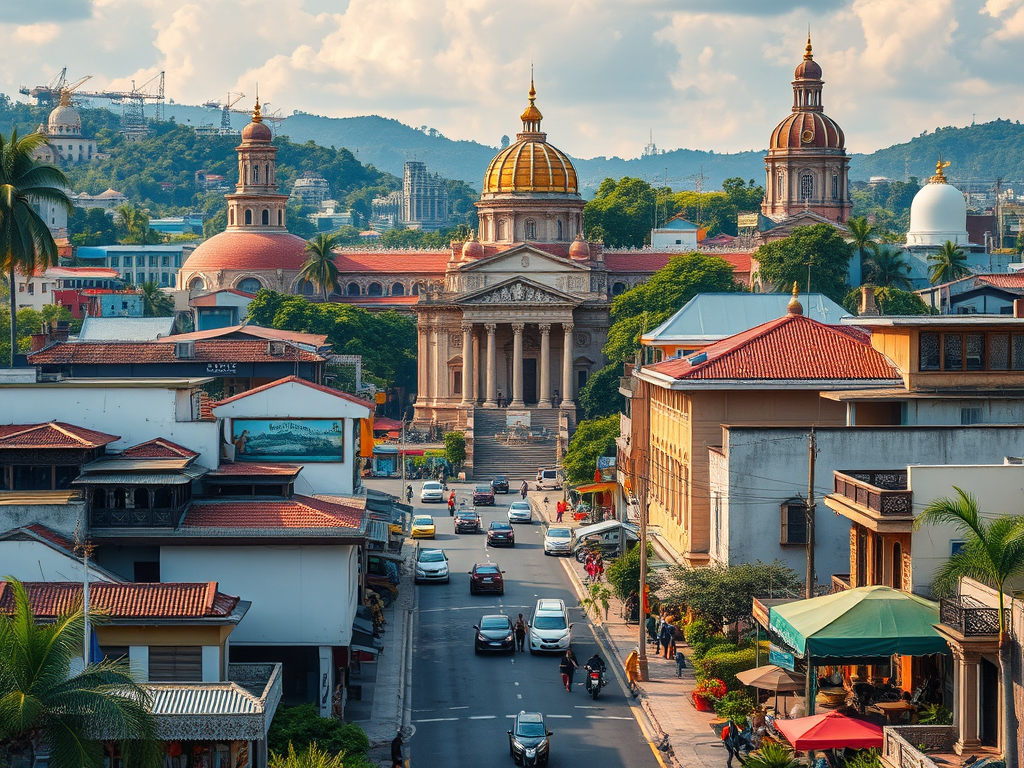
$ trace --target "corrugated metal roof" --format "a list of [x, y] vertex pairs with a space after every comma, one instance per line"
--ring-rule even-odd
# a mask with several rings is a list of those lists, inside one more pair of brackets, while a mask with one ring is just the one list
[[81, 485], [183, 485], [191, 483], [194, 478], [190, 473], [167, 473], [155, 474], [138, 472], [140, 473], [85, 473], [71, 483], [76, 486]]
[[87, 317], [84, 321], [78, 337], [79, 341], [151, 341], [174, 332], [174, 317], [143, 318], [95, 317]]
[[[748, 293], [708, 293], [697, 295], [660, 326], [642, 336], [643, 342], [668, 343], [697, 343], [708, 344], [745, 331], [786, 315], [791, 295], [787, 293], [752, 294]], [[839, 325], [842, 318], [852, 316], [842, 307], [821, 293], [803, 294], [798, 297], [804, 309], [804, 316], [829, 325]]]
[[387, 523], [381, 520], [371, 519], [368, 523], [366, 536], [368, 541], [375, 542], [387, 543], [389, 539], [389, 527]]
[[175, 716], [260, 714], [263, 710], [263, 703], [239, 685], [232, 683], [213, 684], [209, 683], [198, 685], [149, 683], [146, 688], [152, 695], [152, 711], [154, 715]]
[[113, 472], [154, 471], [180, 471], [186, 469], [192, 460], [192, 456], [187, 458], [122, 458], [102, 459], [86, 464], [83, 468], [84, 472], [97, 473]]

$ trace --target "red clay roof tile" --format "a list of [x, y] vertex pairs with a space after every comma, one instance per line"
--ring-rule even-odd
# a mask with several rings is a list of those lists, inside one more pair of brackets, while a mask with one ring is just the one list
[[389, 274], [404, 273], [434, 275], [440, 276], [444, 274], [451, 254], [448, 249], [441, 251], [408, 251], [404, 250], [386, 251], [367, 251], [363, 252], [343, 251], [336, 252], [335, 263], [342, 275], [356, 273]]
[[190, 458], [199, 456], [199, 453], [162, 438], [158, 438], [127, 448], [120, 454], [122, 458], [137, 458], [141, 459], [162, 458]]
[[214, 408], [287, 383], [297, 383], [315, 390], [359, 404], [369, 408], [372, 414], [376, 407], [374, 403], [367, 401], [343, 391], [322, 385], [315, 384], [299, 377], [293, 375], [246, 391], [213, 403]]
[[325, 360], [321, 356], [286, 342], [281, 355], [270, 355], [267, 341], [256, 339], [230, 339], [195, 340], [194, 356], [189, 358], [176, 358], [174, 345], [158, 341], [146, 342], [72, 342], [56, 343], [29, 355], [30, 364], [36, 365], [194, 363], [201, 362], [317, 362]]
[[[110, 619], [190, 619], [226, 617], [232, 613], [240, 599], [217, 591], [217, 582], [193, 583], [124, 583], [90, 582], [90, 609], [105, 613]], [[82, 597], [82, 584], [75, 582], [24, 582], [36, 618], [55, 618], [80, 608]], [[13, 593], [5, 582], [0, 582], [0, 613], [11, 615], [13, 611]]]
[[302, 465], [292, 464], [266, 464], [254, 462], [237, 462], [235, 463], [221, 463], [218, 469], [208, 472], [205, 478], [212, 478], [229, 476], [234, 477], [288, 476], [295, 475], [303, 469]]
[[[787, 315], [717, 342], [685, 358], [673, 358], [643, 369], [681, 380], [739, 379], [744, 380], [868, 380], [902, 382], [897, 369], [886, 357], [871, 346], [868, 335], [858, 328], [827, 325], [801, 315]], [[699, 360], [706, 354], [704, 361], [691, 364], [690, 360]]]
[[120, 437], [62, 422], [51, 422], [43, 424], [17, 425], [0, 425], [0, 449], [23, 448], [46, 449], [73, 448], [94, 448], [112, 443], [120, 439]]
[[241, 337], [263, 339], [285, 340], [318, 348], [324, 345], [328, 339], [326, 335], [299, 332], [269, 328], [254, 325], [244, 324], [182, 334], [166, 336], [155, 341], [162, 343], [175, 343], [180, 341], [217, 339], [226, 340], [237, 340]]
[[365, 508], [356, 500], [332, 496], [335, 500], [297, 495], [288, 499], [194, 502], [182, 522], [181, 528], [254, 529], [345, 529], [358, 530], [362, 524]]

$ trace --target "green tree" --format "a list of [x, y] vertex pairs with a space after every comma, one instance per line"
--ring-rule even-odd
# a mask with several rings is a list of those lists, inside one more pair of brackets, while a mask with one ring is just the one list
[[580, 390], [577, 397], [577, 403], [582, 413], [582, 418], [588, 420], [607, 416], [620, 412], [621, 397], [618, 390], [619, 384], [619, 379], [623, 372], [623, 366], [619, 363], [610, 363], [588, 378], [584, 385]]
[[0, 134], [0, 269], [9, 279], [10, 364], [13, 369], [17, 346], [16, 273], [30, 276], [58, 262], [57, 247], [44, 219], [35, 210], [33, 202], [62, 206], [70, 213], [72, 206], [66, 192], [69, 186], [68, 180], [60, 170], [50, 165], [36, 162], [32, 154], [46, 143], [46, 137], [38, 133], [20, 137], [15, 129], [7, 140]]
[[139, 287], [143, 302], [144, 317], [169, 317], [174, 315], [174, 299], [167, 293], [162, 290], [156, 281], [147, 281]]
[[150, 229], [150, 220], [148, 214], [138, 207], [129, 203], [125, 203], [118, 206], [115, 210], [114, 222], [117, 228], [120, 238], [120, 242], [126, 244], [149, 244], [159, 242], [161, 238], [160, 234]]
[[863, 263], [866, 270], [865, 281], [879, 287], [894, 288], [906, 291], [912, 290], [913, 284], [909, 277], [911, 266], [906, 262], [905, 252], [890, 246], [874, 245], [871, 256]]
[[928, 268], [930, 282], [934, 285], [945, 283], [957, 280], [970, 274], [970, 270], [966, 262], [967, 256], [959, 246], [950, 241], [946, 241], [937, 253], [928, 255], [927, 259], [930, 264]]
[[[640, 581], [640, 546], [633, 546], [623, 555], [613, 560], [606, 569], [606, 579], [616, 596], [621, 600], [625, 600], [633, 592], [639, 593]], [[653, 593], [662, 585], [662, 580], [659, 574], [654, 571], [651, 564], [654, 559], [654, 552], [652, 544], [647, 544], [647, 573], [646, 582]]]
[[[894, 288], [886, 288], [876, 287], [874, 290], [875, 300], [880, 314], [893, 316], [924, 315], [932, 314], [927, 304], [915, 293]], [[843, 302], [844, 309], [855, 315], [859, 314], [859, 309], [861, 297], [861, 288], [850, 290]]]
[[761, 279], [779, 290], [789, 291], [795, 281], [803, 292], [808, 291], [808, 276], [810, 268], [811, 290], [823, 293], [837, 302], [842, 300], [847, 291], [846, 285], [853, 248], [844, 241], [835, 228], [828, 224], [819, 224], [811, 226], [794, 228], [791, 236], [759, 246], [754, 256], [759, 265]]
[[26, 590], [19, 581], [7, 577], [7, 587], [13, 595], [13, 614], [0, 616], [0, 764], [10, 765], [15, 756], [27, 757], [29, 766], [36, 750], [44, 743], [49, 749], [49, 765], [58, 768], [103, 768], [105, 755], [102, 742], [88, 737], [86, 732], [99, 730], [122, 742], [126, 765], [159, 766], [160, 750], [155, 738], [155, 721], [151, 712], [148, 692], [134, 679], [126, 663], [103, 661], [72, 672], [73, 659], [81, 659], [86, 623], [80, 608], [45, 624], [37, 624]]
[[81, 209], [76, 207], [68, 218], [68, 234], [70, 242], [76, 246], [94, 246], [115, 244], [117, 240], [117, 230], [110, 217], [100, 208]]
[[1008, 768], [1017, 768], [1017, 750], [1012, 671], [1013, 644], [1008, 629], [1009, 612], [1005, 604], [1005, 587], [1008, 581], [1024, 574], [1024, 516], [1000, 515], [989, 520], [983, 519], [976, 497], [955, 486], [956, 498], [939, 498], [930, 503], [914, 521], [915, 531], [925, 525], [940, 524], [956, 526], [965, 541], [963, 547], [940, 566], [934, 578], [933, 590], [938, 597], [955, 595], [961, 578], [969, 577], [993, 587], [998, 596], [1000, 683], [1002, 718], [1003, 757]]
[[670, 569], [660, 597], [665, 601], [686, 605], [712, 625], [718, 627], [736, 622], [750, 615], [752, 598], [786, 594], [801, 584], [799, 575], [779, 561], [765, 563], [759, 561], [732, 566], [714, 565], [698, 568], [675, 566]]
[[639, 248], [650, 241], [650, 234], [656, 213], [656, 192], [650, 184], [642, 179], [624, 177], [616, 181], [607, 177], [601, 184], [594, 198], [586, 203], [584, 210], [584, 228], [589, 240], [595, 239], [599, 227], [601, 238], [606, 246], [616, 248]]
[[847, 223], [851, 239], [850, 243], [855, 250], [861, 267], [861, 274], [865, 276], [867, 268], [867, 261], [870, 257], [869, 254], [876, 254], [876, 244], [873, 239], [874, 227], [868, 221], [866, 217], [851, 217]]
[[654, 273], [649, 281], [625, 292], [614, 299], [611, 311], [612, 325], [603, 352], [612, 363], [621, 363], [631, 360], [639, 346], [639, 334], [657, 327], [698, 293], [717, 292], [731, 292], [740, 290], [734, 279], [732, 265], [719, 257], [707, 254], [691, 253], [674, 256], [665, 267]]
[[[267, 740], [269, 750], [280, 755], [284, 755], [293, 743], [299, 752], [303, 752], [314, 743], [329, 753], [341, 753], [351, 759], [365, 755], [369, 749], [369, 741], [367, 735], [357, 724], [340, 722], [334, 719], [320, 717], [316, 704], [303, 705], [279, 707], [269, 730]], [[352, 768], [346, 760], [345, 768]]]
[[589, 420], [580, 422], [563, 459], [563, 468], [570, 483], [579, 484], [592, 481], [597, 467], [597, 459], [602, 456], [615, 455], [615, 440], [620, 434], [618, 415], [612, 415], [604, 418]]
[[307, 242], [305, 248], [307, 259], [299, 274], [299, 278], [309, 282], [322, 294], [324, 302], [328, 302], [329, 294], [340, 290], [339, 281], [339, 270], [335, 262], [335, 256], [334, 249], [337, 244], [337, 237], [333, 235], [319, 232], [315, 237]]
[[466, 445], [465, 436], [463, 432], [456, 431], [448, 432], [443, 435], [443, 441], [445, 448], [445, 457], [447, 462], [454, 467], [459, 467], [466, 461]]

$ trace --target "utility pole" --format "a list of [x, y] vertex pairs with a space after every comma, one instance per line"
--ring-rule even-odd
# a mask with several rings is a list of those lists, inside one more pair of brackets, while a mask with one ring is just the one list
[[808, 487], [806, 507], [806, 556], [807, 570], [805, 595], [808, 599], [814, 597], [815, 573], [815, 501], [814, 490], [816, 457], [817, 451], [815, 429], [812, 425], [808, 438], [808, 454], [809, 458], [808, 475]]
[[401, 467], [401, 493], [404, 497], [406, 493], [406, 475], [405, 452], [405, 441], [406, 423], [403, 415], [401, 428], [399, 452]]
[[1001, 195], [1002, 177], [997, 177], [995, 181], [995, 212], [996, 224], [998, 232], [998, 246], [1001, 250], [1004, 246], [1003, 225], [1002, 216]]
[[83, 644], [83, 670], [89, 665], [91, 641], [91, 634], [89, 618], [89, 561], [94, 547], [88, 539], [83, 540], [79, 536], [78, 526], [76, 525], [74, 548], [76, 554], [81, 554], [83, 565], [83, 611], [84, 621]]
[[637, 500], [640, 521], [639, 562], [639, 600], [640, 604], [638, 634], [639, 678], [642, 682], [649, 680], [649, 668], [646, 650], [646, 644], [645, 623], [649, 605], [646, 579], [647, 567], [647, 520], [648, 516], [647, 479], [649, 473], [647, 451], [641, 449], [638, 453], [640, 467], [639, 472], [635, 473]]

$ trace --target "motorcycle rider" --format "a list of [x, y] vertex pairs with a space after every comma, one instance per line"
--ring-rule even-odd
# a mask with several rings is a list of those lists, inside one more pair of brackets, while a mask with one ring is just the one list
[[589, 673], [585, 676], [586, 682], [586, 689], [588, 693], [591, 691], [591, 684], [590, 671], [596, 671], [600, 673], [602, 681], [607, 668], [603, 660], [596, 651], [587, 661], [583, 666]]

